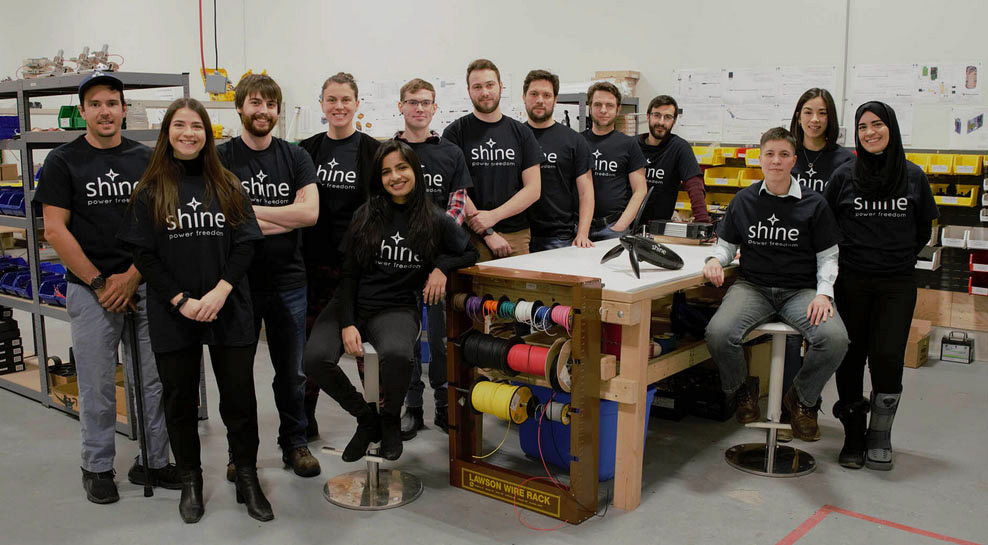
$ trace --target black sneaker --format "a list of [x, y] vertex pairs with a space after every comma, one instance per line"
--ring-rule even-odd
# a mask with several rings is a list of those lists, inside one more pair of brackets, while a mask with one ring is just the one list
[[[173, 464], [168, 464], [161, 468], [150, 470], [151, 485], [171, 490], [180, 490], [182, 487], [181, 479], [177, 467]], [[144, 473], [144, 468], [139, 462], [135, 462], [128, 472], [128, 480], [135, 485], [143, 486], [145, 484]]]
[[118, 491], [114, 479], [115, 472], [113, 470], [97, 473], [92, 472], [82, 469], [83, 477], [83, 485], [89, 501], [99, 504], [107, 504], [117, 502], [119, 499]]

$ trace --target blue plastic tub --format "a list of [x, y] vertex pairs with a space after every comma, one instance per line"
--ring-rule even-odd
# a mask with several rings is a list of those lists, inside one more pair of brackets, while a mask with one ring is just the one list
[[22, 268], [18, 268], [7, 271], [0, 278], [0, 291], [10, 295], [16, 295], [16, 281], [18, 277], [27, 272], [27, 267]]
[[[598, 471], [600, 482], [614, 479], [615, 471], [617, 424], [618, 403], [607, 400], [600, 400], [600, 419]], [[559, 423], [549, 421], [543, 418], [542, 423], [541, 451], [547, 463], [567, 471], [571, 460], [570, 451], [570, 427]], [[540, 460], [538, 438], [538, 418], [530, 418], [520, 426], [519, 436], [522, 449], [529, 456]], [[552, 390], [532, 385], [531, 390], [541, 403], [547, 402], [552, 394]], [[655, 385], [650, 385], [647, 390], [646, 406], [650, 408], [655, 392]], [[557, 402], [568, 403], [571, 395], [557, 392], [553, 400]], [[647, 433], [647, 420], [643, 433]]]
[[41, 283], [41, 287], [39, 290], [39, 299], [48, 304], [60, 306], [65, 306], [65, 298], [64, 294], [66, 289], [67, 282], [63, 277], [55, 276], [51, 276], [44, 279]]

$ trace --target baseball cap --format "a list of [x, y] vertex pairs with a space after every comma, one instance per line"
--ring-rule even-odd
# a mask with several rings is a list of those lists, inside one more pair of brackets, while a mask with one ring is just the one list
[[107, 85], [116, 90], [122, 92], [124, 88], [122, 81], [109, 73], [99, 70], [95, 70], [86, 77], [78, 87], [78, 94], [81, 104], [84, 100], [85, 92], [91, 87], [95, 85]]

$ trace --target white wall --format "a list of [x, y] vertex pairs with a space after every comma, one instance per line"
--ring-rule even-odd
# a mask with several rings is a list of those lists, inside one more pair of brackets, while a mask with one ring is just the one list
[[[838, 84], [832, 93], [841, 101], [846, 0], [698, 0], [678, 2], [643, 0], [620, 2], [510, 0], [480, 2], [447, 0], [350, 2], [305, 0], [278, 3], [253, 0], [217, 0], [220, 64], [235, 78], [247, 69], [265, 69], [283, 85], [287, 105], [315, 106], [320, 84], [329, 75], [341, 70], [352, 72], [361, 81], [410, 78], [419, 75], [462, 76], [467, 62], [478, 57], [490, 57], [512, 81], [512, 94], [519, 97], [522, 78], [531, 68], [549, 68], [565, 81], [586, 81], [596, 69], [634, 69], [643, 72], [638, 94], [646, 100], [655, 94], [672, 91], [672, 71], [678, 67], [755, 66], [837, 64]], [[104, 42], [127, 59], [123, 69], [130, 71], [191, 72], [193, 96], [204, 97], [199, 72], [199, 43], [196, 1], [2, 0], [0, 29], [5, 45], [0, 54], [0, 75], [12, 75], [26, 56], [52, 56], [60, 47], [73, 56], [85, 46], [98, 47]], [[985, 61], [988, 37], [981, 29], [988, 18], [988, 3], [981, 0], [851, 0], [849, 63]], [[934, 148], [947, 146], [948, 132], [942, 128], [950, 106], [926, 105], [916, 107], [913, 148]], [[207, 67], [213, 64], [212, 0], [204, 0], [204, 30]]]

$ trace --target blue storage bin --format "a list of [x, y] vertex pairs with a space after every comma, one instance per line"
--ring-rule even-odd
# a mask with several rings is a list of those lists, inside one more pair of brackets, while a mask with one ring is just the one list
[[[614, 479], [615, 471], [618, 402], [600, 399], [600, 419], [598, 472], [600, 482]], [[567, 471], [571, 460], [570, 453], [570, 431], [569, 426], [543, 418], [542, 423], [541, 451], [547, 463]], [[530, 418], [520, 425], [519, 435], [521, 446], [526, 455], [539, 459], [538, 418]], [[540, 403], [546, 403], [552, 394], [552, 389], [531, 385], [531, 390]], [[655, 385], [650, 385], [647, 389], [646, 407], [650, 407], [656, 391]], [[553, 400], [557, 402], [570, 403], [570, 395], [557, 392]], [[647, 419], [643, 433], [647, 433]]]
[[27, 267], [10, 270], [4, 273], [0, 278], [0, 291], [10, 295], [16, 295], [16, 279], [27, 271]]
[[0, 117], [0, 140], [11, 139], [16, 135], [20, 133], [19, 120], [17, 115], [5, 115]]
[[66, 289], [67, 281], [62, 277], [52, 275], [41, 282], [41, 287], [39, 291], [39, 299], [48, 304], [60, 306], [65, 306], [65, 298], [64, 294]]
[[40, 269], [43, 274], [52, 274], [57, 275], [64, 276], [66, 272], [66, 268], [62, 264], [49, 262], [42, 262], [40, 265]]
[[23, 272], [17, 273], [13, 281], [11, 294], [23, 298], [30, 298], [29, 292], [31, 279], [29, 270]]
[[6, 215], [10, 215], [7, 208], [10, 200], [21, 190], [18, 189], [4, 188], [0, 190], [0, 214]]

